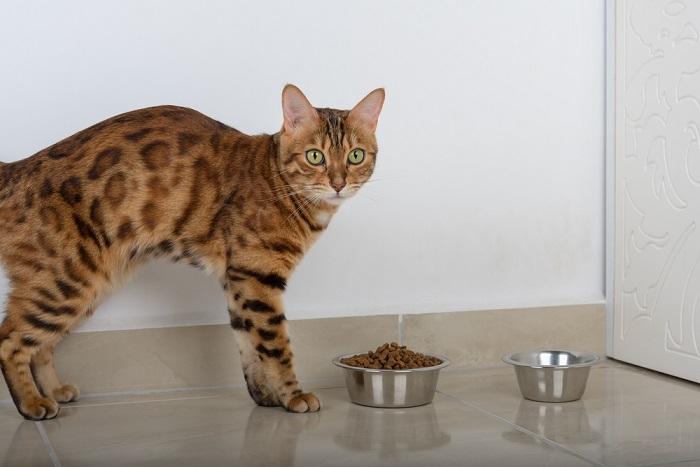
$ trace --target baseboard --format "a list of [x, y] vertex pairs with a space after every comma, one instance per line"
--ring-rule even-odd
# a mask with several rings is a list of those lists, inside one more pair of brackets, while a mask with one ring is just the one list
[[403, 315], [404, 343], [412, 348], [444, 355], [451, 360], [453, 368], [469, 367], [480, 368], [499, 365], [503, 355], [512, 352], [547, 348], [556, 349], [584, 350], [605, 356], [606, 326], [605, 304], [596, 304], [517, 309], [493, 310], [412, 315]]
[[[498, 366], [502, 354], [514, 350], [552, 346], [588, 350], [603, 354], [605, 349], [605, 317], [604, 304], [570, 306], [412, 315], [389, 315], [299, 320], [289, 320], [289, 326], [298, 377], [303, 382], [322, 381], [326, 384], [342, 384], [342, 373], [329, 362], [337, 354], [368, 350], [384, 342], [401, 340], [415, 350], [443, 354], [451, 358], [453, 368]], [[119, 331], [83, 332], [67, 336], [57, 349], [56, 360], [59, 373], [64, 381], [77, 384], [84, 395], [141, 392], [240, 386], [244, 384], [237, 350], [231, 328], [225, 325], [182, 327]], [[0, 387], [0, 400], [10, 400], [3, 383]]]

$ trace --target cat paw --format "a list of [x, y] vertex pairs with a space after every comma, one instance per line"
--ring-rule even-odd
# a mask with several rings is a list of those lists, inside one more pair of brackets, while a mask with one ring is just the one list
[[58, 415], [59, 409], [58, 403], [54, 400], [43, 397], [31, 397], [21, 402], [18, 408], [21, 415], [26, 419], [36, 421], [55, 418]]
[[285, 409], [290, 412], [299, 413], [312, 412], [316, 412], [320, 410], [321, 406], [320, 400], [312, 393], [301, 393], [291, 398], [285, 406]]
[[52, 395], [55, 400], [60, 403], [64, 403], [73, 402], [78, 400], [80, 395], [79, 389], [75, 386], [71, 384], [66, 384], [62, 386], [53, 390]]

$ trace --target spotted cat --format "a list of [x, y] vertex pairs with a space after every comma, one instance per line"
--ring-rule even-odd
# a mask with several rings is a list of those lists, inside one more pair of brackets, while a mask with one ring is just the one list
[[282, 93], [283, 126], [278, 133], [249, 136], [193, 110], [174, 106], [153, 107], [118, 115], [86, 129], [26, 159], [0, 165], [0, 258], [10, 282], [5, 318], [0, 327], [0, 366], [18, 411], [29, 420], [53, 419], [58, 413], [60, 404], [78, 399], [77, 386], [60, 383], [53, 364], [54, 347], [69, 330], [91, 315], [104, 296], [138, 266], [155, 257], [190, 263], [217, 277], [226, 295], [231, 324], [237, 340], [249, 394], [259, 406], [281, 406], [294, 413], [320, 410], [319, 398], [302, 390], [294, 373], [282, 299], [287, 279], [310, 246], [326, 227], [341, 203], [354, 195], [373, 173], [377, 154], [375, 131], [384, 98], [383, 88], [372, 91], [350, 111], [313, 107], [297, 87], [287, 84]]

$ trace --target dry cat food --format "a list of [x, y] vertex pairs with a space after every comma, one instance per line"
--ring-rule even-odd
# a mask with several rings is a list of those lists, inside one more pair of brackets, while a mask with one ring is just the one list
[[440, 359], [409, 350], [406, 346], [399, 346], [396, 342], [382, 344], [374, 351], [369, 351], [366, 353], [344, 358], [340, 360], [343, 364], [354, 367], [378, 369], [409, 369], [429, 367], [438, 365], [442, 363]]

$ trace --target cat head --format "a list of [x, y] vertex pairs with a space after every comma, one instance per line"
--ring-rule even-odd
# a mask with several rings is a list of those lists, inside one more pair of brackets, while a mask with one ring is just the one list
[[370, 177], [374, 169], [378, 147], [374, 134], [384, 99], [384, 89], [373, 90], [351, 110], [341, 110], [326, 108], [314, 108], [300, 90], [289, 83], [282, 92], [282, 103], [284, 122], [280, 135], [279, 167], [285, 180], [292, 190], [315, 203], [324, 202], [333, 205], [338, 205], [355, 194]]

